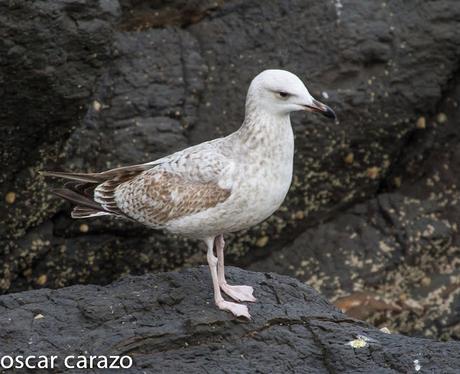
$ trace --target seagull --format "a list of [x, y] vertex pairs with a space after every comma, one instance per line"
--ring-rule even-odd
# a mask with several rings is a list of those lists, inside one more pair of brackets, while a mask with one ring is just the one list
[[[152, 162], [113, 169], [98, 173], [42, 172], [46, 176], [57, 177], [70, 180], [61, 188], [53, 190], [55, 194], [75, 204], [71, 214], [73, 218], [85, 218], [109, 215], [121, 217], [136, 221], [153, 229], [160, 229], [186, 237], [204, 241], [207, 247], [207, 259], [212, 279], [215, 304], [219, 309], [230, 312], [237, 317], [251, 318], [247, 306], [242, 302], [254, 302], [253, 287], [244, 285], [231, 285], [227, 283], [224, 270], [224, 235], [249, 228], [265, 220], [280, 207], [290, 187], [293, 173], [294, 137], [289, 114], [296, 111], [318, 112], [331, 119], [336, 119], [334, 111], [326, 105], [314, 99], [302, 81], [296, 75], [284, 70], [269, 69], [262, 72], [253, 79], [248, 89], [245, 106], [245, 117], [241, 127], [230, 135], [201, 143]], [[221, 291], [231, 298], [234, 302], [223, 299]]]

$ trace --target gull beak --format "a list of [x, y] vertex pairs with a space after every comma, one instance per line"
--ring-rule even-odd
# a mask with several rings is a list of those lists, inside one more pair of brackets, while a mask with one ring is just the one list
[[316, 112], [320, 113], [326, 117], [330, 118], [334, 120], [337, 118], [335, 112], [328, 106], [314, 99], [313, 100], [311, 105], [304, 105], [306, 111], [312, 112]]

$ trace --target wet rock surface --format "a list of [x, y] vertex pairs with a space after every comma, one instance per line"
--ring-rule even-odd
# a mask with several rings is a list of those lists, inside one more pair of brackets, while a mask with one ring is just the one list
[[[458, 199], [459, 193], [458, 74], [460, 50], [460, 4], [455, 0], [391, 2], [239, 1], [169, 2], [72, 0], [31, 2], [19, 1], [0, 4], [0, 47], [0, 109], [1, 133], [3, 137], [0, 218], [0, 289], [4, 293], [45, 286], [55, 288], [77, 283], [107, 284], [122, 275], [167, 270], [206, 262], [202, 246], [117, 219], [70, 220], [70, 206], [47, 193], [54, 183], [38, 176], [39, 169], [96, 171], [151, 160], [184, 147], [237, 130], [243, 118], [245, 91], [252, 77], [265, 68], [285, 68], [306, 80], [312, 94], [335, 109], [340, 122], [338, 126], [311, 115], [295, 114], [292, 119], [296, 135], [295, 178], [284, 206], [270, 219], [252, 230], [229, 237], [228, 259], [231, 263], [293, 275], [315, 286], [352, 315], [411, 334], [459, 338], [459, 269]], [[356, 298], [363, 308], [351, 308]]]
[[90, 285], [51, 290], [47, 289], [0, 296], [0, 316], [4, 327], [0, 333], [0, 354], [4, 356], [20, 352], [24, 354], [58, 355], [57, 364], [62, 369], [64, 357], [72, 355], [130, 355], [134, 362], [133, 368], [123, 371], [129, 373], [155, 372], [174, 373], [186, 371], [195, 373], [300, 372], [321, 373], [342, 372], [372, 372], [393, 373], [425, 371], [436, 373], [455, 373], [460, 363], [458, 342], [440, 342], [385, 333], [360, 321], [347, 317], [311, 288], [294, 279], [270, 273], [253, 273], [234, 268], [228, 268], [229, 281], [253, 285], [258, 301], [250, 306], [253, 319], [249, 321], [239, 321], [226, 312], [219, 311], [213, 304], [210, 279], [207, 266], [175, 272], [125, 278], [106, 287]]

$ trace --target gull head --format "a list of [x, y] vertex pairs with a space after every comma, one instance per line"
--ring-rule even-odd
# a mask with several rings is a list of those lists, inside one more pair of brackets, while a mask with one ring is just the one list
[[295, 111], [304, 111], [320, 113], [329, 118], [336, 119], [336, 115], [332, 109], [326, 105], [313, 98], [304, 84], [296, 75], [284, 70], [269, 69], [262, 72], [253, 79], [250, 85], [246, 101], [246, 107], [265, 111], [271, 114], [283, 116]]

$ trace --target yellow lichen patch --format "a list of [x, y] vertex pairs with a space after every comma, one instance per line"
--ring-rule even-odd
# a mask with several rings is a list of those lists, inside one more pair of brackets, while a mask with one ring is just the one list
[[421, 279], [421, 284], [423, 287], [427, 287], [430, 286], [431, 282], [431, 279], [430, 278], [426, 276]]
[[418, 301], [416, 300], [411, 298], [407, 298], [405, 301], [405, 306], [415, 313], [418, 314], [422, 313], [424, 309], [423, 305]]
[[299, 210], [299, 212], [298, 210], [295, 214], [295, 219], [298, 220], [303, 220], [305, 216], [304, 212]]
[[354, 154], [351, 152], [347, 154], [344, 158], [344, 162], [347, 164], [352, 164], [354, 161]]
[[96, 100], [94, 100], [92, 104], [93, 109], [97, 112], [99, 112], [101, 110], [102, 106], [100, 102]]
[[13, 192], [8, 192], [5, 197], [5, 201], [9, 204], [13, 204], [16, 200], [16, 194]]
[[422, 117], [419, 117], [416, 123], [416, 127], [419, 129], [425, 129], [426, 127], [426, 121], [425, 117], [421, 116]]
[[90, 265], [94, 265], [95, 257], [93, 253], [92, 255], [88, 255], [88, 264]]
[[265, 247], [268, 243], [269, 239], [268, 236], [263, 236], [259, 238], [256, 242], [256, 246], [259, 247]]
[[46, 284], [47, 280], [47, 275], [45, 274], [40, 275], [37, 279], [36, 282], [36, 283], [41, 286], [45, 284]]
[[29, 268], [23, 271], [23, 275], [27, 278], [30, 278], [32, 275], [32, 269]]
[[367, 176], [371, 179], [375, 179], [379, 176], [380, 172], [380, 168], [375, 166], [374, 167], [368, 168], [367, 171]]
[[401, 293], [399, 296], [399, 300], [402, 302], [405, 302], [408, 298], [408, 297], [407, 293], [403, 293], [405, 292]]
[[395, 249], [391, 247], [383, 241], [379, 241], [379, 246], [380, 250], [381, 250], [386, 253], [392, 252]]
[[366, 341], [360, 335], [358, 338], [353, 340], [347, 343], [353, 348], [358, 349], [366, 347], [368, 345]]
[[447, 120], [447, 116], [446, 114], [441, 112], [442, 113], [438, 113], [438, 115], [436, 117], [436, 121], [440, 124], [442, 124], [446, 122]]

